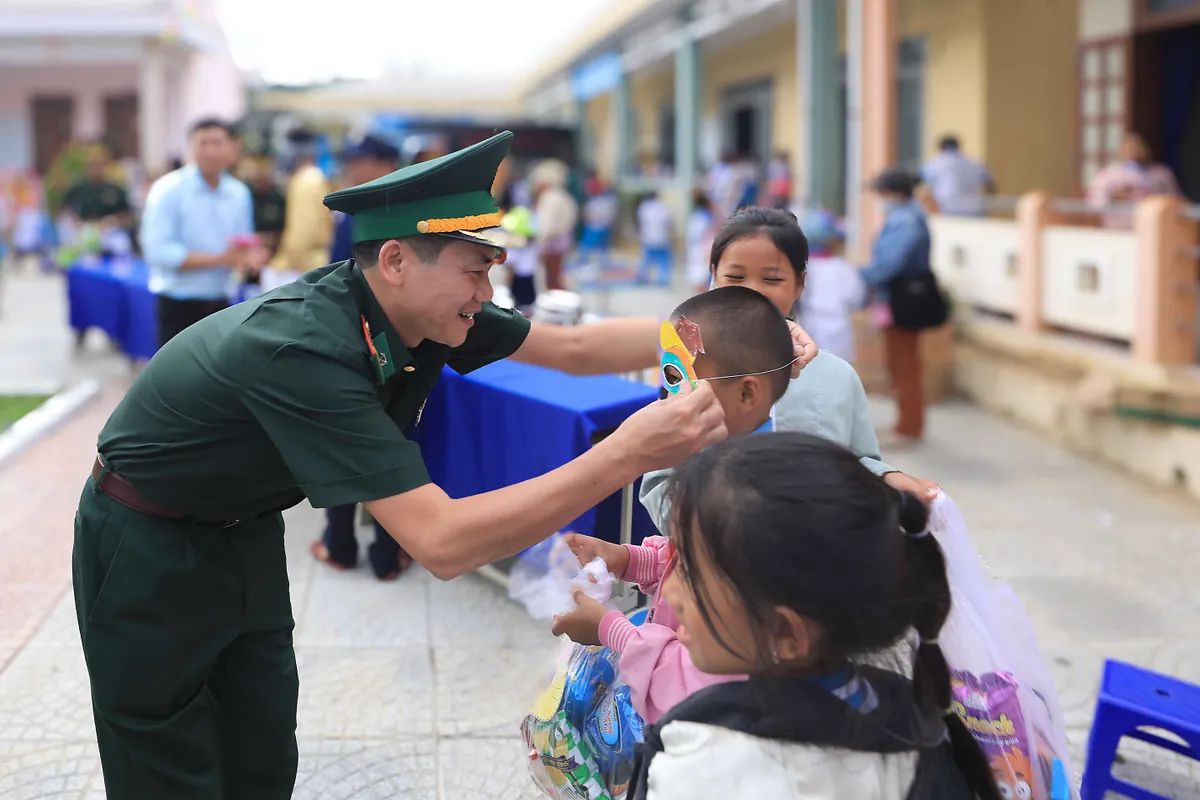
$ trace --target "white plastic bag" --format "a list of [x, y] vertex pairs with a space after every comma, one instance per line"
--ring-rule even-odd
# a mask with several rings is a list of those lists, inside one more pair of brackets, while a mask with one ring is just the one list
[[1064, 720], [1053, 677], [1038, 649], [1035, 630], [1019, 598], [1008, 585], [991, 577], [968, 538], [966, 524], [955, 504], [943, 493], [934, 501], [929, 528], [944, 551], [953, 607], [938, 640], [952, 672], [954, 708], [982, 746], [1004, 795], [1019, 800], [1050, 800], [1055, 759], [1061, 762], [1066, 774], [1070, 772]]
[[605, 604], [609, 604], [615, 579], [608, 571], [604, 561], [598, 557], [581, 569], [577, 558], [566, 543], [564, 534], [558, 533], [524, 552], [510, 571], [508, 597], [523, 605], [533, 619], [548, 620], [559, 614], [567, 613], [576, 607], [571, 594], [575, 588], [582, 588], [589, 597]]

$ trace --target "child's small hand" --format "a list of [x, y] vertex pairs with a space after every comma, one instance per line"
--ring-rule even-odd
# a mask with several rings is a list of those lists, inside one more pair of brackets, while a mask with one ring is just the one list
[[565, 540], [570, 549], [576, 556], [581, 566], [585, 566], [597, 557], [603, 559], [610, 573], [619, 578], [623, 576], [628, 567], [630, 558], [629, 550], [624, 546], [607, 542], [597, 538], [579, 534], [571, 533], [565, 535]]
[[899, 472], [891, 472], [884, 475], [884, 480], [893, 488], [913, 495], [919, 499], [926, 507], [930, 506], [940, 490], [940, 486], [936, 483], [926, 479], [918, 478]]
[[793, 342], [794, 354], [797, 360], [792, 364], [791, 375], [793, 379], [797, 378], [802, 370], [819, 352], [818, 347], [804, 329], [789, 319], [788, 323]]
[[582, 645], [600, 645], [598, 631], [601, 620], [610, 611], [605, 606], [589, 597], [578, 587], [572, 594], [578, 608], [570, 612], [555, 616], [551, 631], [556, 637], [565, 634], [573, 641]]

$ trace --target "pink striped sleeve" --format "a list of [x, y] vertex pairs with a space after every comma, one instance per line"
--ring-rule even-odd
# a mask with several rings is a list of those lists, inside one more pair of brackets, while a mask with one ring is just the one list
[[654, 724], [675, 705], [693, 693], [710, 685], [747, 679], [745, 675], [709, 675], [698, 670], [691, 662], [687, 649], [679, 642], [674, 630], [651, 622], [636, 627], [618, 612], [610, 612], [602, 621], [600, 627], [600, 642], [618, 653], [621, 676], [630, 687], [632, 705], [647, 724]]
[[646, 538], [641, 545], [625, 545], [630, 555], [630, 562], [622, 579], [638, 584], [640, 591], [647, 595], [655, 595], [660, 582], [665, 574], [670, 561], [672, 549], [668, 537], [655, 536]]

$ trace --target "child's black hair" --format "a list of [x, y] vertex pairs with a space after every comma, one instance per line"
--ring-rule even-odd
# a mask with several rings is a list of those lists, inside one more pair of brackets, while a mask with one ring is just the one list
[[679, 554], [679, 575], [691, 588], [699, 613], [718, 642], [729, 649], [712, 617], [712, 588], [698, 581], [695, 566], [699, 551], [722, 578], [737, 589], [758, 645], [758, 673], [780, 671], [765, 654], [772, 652], [768, 634], [778, 619], [775, 607], [786, 606], [816, 625], [812, 662], [804, 667], [815, 672], [838, 669], [848, 661], [887, 652], [914, 630], [920, 639], [913, 666], [912, 690], [923, 718], [945, 717], [957, 766], [978, 796], [989, 800], [1000, 797], [985, 756], [958, 716], [951, 712], [950, 671], [936, 639], [950, 611], [951, 598], [943, 554], [936, 540], [925, 532], [927, 511], [917, 498], [896, 491], [862, 465], [854, 453], [830, 441], [791, 431], [762, 436], [734, 437], [698, 453], [674, 471], [667, 493], [672, 507], [672, 538]]
[[802, 279], [807, 266], [809, 255], [809, 245], [795, 215], [788, 210], [754, 206], [740, 210], [728, 219], [715, 235], [710, 256], [710, 270], [714, 273], [726, 249], [739, 240], [762, 235], [768, 236], [776, 248], [786, 256], [795, 271], [797, 282]]
[[700, 293], [681, 303], [672, 314], [672, 321], [685, 316], [699, 327], [706, 355], [714, 360], [720, 375], [736, 375], [764, 373], [775, 402], [787, 391], [791, 375], [790, 366], [795, 357], [790, 330], [786, 320], [771, 300], [754, 290], [740, 286], [728, 286]]

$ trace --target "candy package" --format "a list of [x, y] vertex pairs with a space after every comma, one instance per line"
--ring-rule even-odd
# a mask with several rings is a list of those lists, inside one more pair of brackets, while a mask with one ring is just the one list
[[1077, 797], [1071, 788], [1058, 785], [1070, 771], [1063, 715], [1051, 673], [1039, 652], [1034, 629], [1022, 604], [1010, 587], [991, 578], [968, 539], [962, 514], [943, 493], [934, 501], [929, 528], [943, 549], [953, 601], [951, 611], [938, 640], [951, 669], [952, 706], [984, 750], [1003, 795], [1018, 800], [1048, 800], [1062, 792]]
[[632, 776], [634, 751], [643, 734], [643, 722], [632, 706], [629, 688], [618, 679], [617, 655], [607, 648], [569, 643], [549, 685], [539, 697], [532, 712], [521, 724], [522, 735], [529, 750], [530, 769], [535, 782], [554, 800], [616, 800], [624, 796]]

